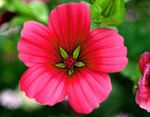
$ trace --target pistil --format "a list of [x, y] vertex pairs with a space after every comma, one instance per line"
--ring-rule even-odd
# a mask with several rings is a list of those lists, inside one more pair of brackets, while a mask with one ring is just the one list
[[69, 57], [64, 60], [64, 64], [65, 64], [67, 69], [69, 69], [73, 68], [76, 63], [76, 59], [75, 59], [71, 56]]

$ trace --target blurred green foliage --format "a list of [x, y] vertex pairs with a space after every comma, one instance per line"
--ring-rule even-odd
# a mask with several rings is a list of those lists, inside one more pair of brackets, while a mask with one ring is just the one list
[[[136, 86], [141, 74], [140, 74], [138, 66], [138, 60], [141, 54], [146, 51], [150, 51], [150, 2], [147, 0], [130, 0], [126, 3], [127, 13], [125, 22], [117, 27], [120, 34], [124, 36], [125, 40], [125, 44], [128, 49], [128, 53], [129, 63], [125, 70], [120, 73], [112, 74], [111, 73], [113, 89], [109, 97], [105, 102], [101, 104], [99, 109], [94, 110], [90, 115], [80, 115], [74, 112], [69, 105], [65, 102], [56, 105], [52, 107], [43, 106], [39, 108], [30, 109], [28, 104], [26, 108], [22, 107], [26, 105], [22, 105], [19, 109], [9, 109], [5, 107], [0, 105], [0, 117], [34, 117], [32, 116], [39, 117], [99, 117], [97, 116], [104, 117], [119, 117], [123, 116], [130, 117], [149, 117], [150, 114], [143, 110], [138, 107], [135, 102], [135, 86]], [[22, 62], [20, 62], [17, 56], [18, 52], [17, 51], [17, 43], [20, 37], [20, 31], [24, 22], [28, 20], [35, 20], [47, 24], [47, 19], [49, 15], [50, 11], [58, 5], [65, 2], [70, 2], [71, 0], [51, 0], [50, 2], [46, 3], [24, 3], [18, 0], [0, 0], [0, 10], [0, 14], [6, 11], [16, 12], [16, 15], [11, 21], [1, 25], [0, 28], [0, 72], [1, 76], [0, 81], [0, 93], [6, 89], [11, 89], [15, 91], [18, 90], [18, 86], [19, 80], [22, 74], [26, 69], [26, 68]], [[85, 0], [85, 2], [92, 4], [95, 0]], [[79, 2], [84, 0], [73, 0], [71, 2]], [[5, 1], [4, 5], [1, 6], [1, 1]]]
[[122, 23], [124, 20], [126, 10], [125, 9], [125, 4], [124, 0], [95, 0], [95, 1], [92, 6], [91, 9], [91, 16], [94, 22], [98, 23], [96, 24], [107, 25], [116, 25]]

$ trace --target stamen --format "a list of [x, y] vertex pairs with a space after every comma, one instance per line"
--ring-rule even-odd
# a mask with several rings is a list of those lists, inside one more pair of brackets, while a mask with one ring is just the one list
[[62, 48], [61, 47], [59, 48], [61, 56], [65, 59], [69, 56], [68, 55], [66, 51]]
[[80, 53], [80, 46], [79, 46], [74, 50], [73, 54], [73, 58], [76, 58], [77, 59]]

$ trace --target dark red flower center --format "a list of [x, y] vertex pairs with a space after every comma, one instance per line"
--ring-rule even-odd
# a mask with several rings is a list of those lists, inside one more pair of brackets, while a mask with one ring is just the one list
[[80, 48], [80, 46], [79, 46], [73, 51], [72, 55], [68, 54], [64, 49], [60, 47], [59, 50], [60, 50], [60, 54], [63, 60], [63, 63], [62, 61], [55, 64], [56, 67], [63, 69], [67, 69], [68, 75], [70, 75], [71, 76], [74, 72], [76, 68], [80, 68], [85, 66], [85, 63], [84, 62], [79, 60]]
[[76, 58], [75, 60], [72, 56], [70, 56], [64, 60], [64, 64], [66, 65], [66, 68], [71, 69], [69, 68], [73, 68], [77, 61], [76, 62]]

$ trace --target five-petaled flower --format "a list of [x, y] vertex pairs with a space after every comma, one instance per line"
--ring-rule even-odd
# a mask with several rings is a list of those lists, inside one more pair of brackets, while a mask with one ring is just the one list
[[90, 113], [94, 108], [98, 108], [100, 103], [106, 100], [112, 89], [111, 82], [110, 78], [107, 73], [110, 72], [118, 72], [122, 70], [126, 65], [128, 60], [126, 56], [127, 50], [124, 45], [124, 41], [123, 37], [118, 34], [115, 30], [103, 28], [97, 28], [90, 32], [90, 13], [89, 8], [86, 4], [82, 3], [70, 3], [66, 4], [63, 4], [52, 10], [48, 21], [48, 26], [45, 26], [39, 23], [34, 21], [30, 21], [25, 23], [21, 33], [21, 38], [18, 44], [19, 58], [30, 68], [25, 72], [20, 81], [20, 89], [25, 92], [27, 96], [33, 98], [38, 102], [42, 104], [51, 106], [66, 99], [67, 99], [73, 109], [79, 113]]
[[149, 113], [150, 111], [150, 52], [145, 52], [145, 53], [141, 55], [139, 62], [140, 72], [141, 70], [142, 76], [138, 83], [138, 88], [136, 94], [136, 103], [142, 108], [148, 111]]

